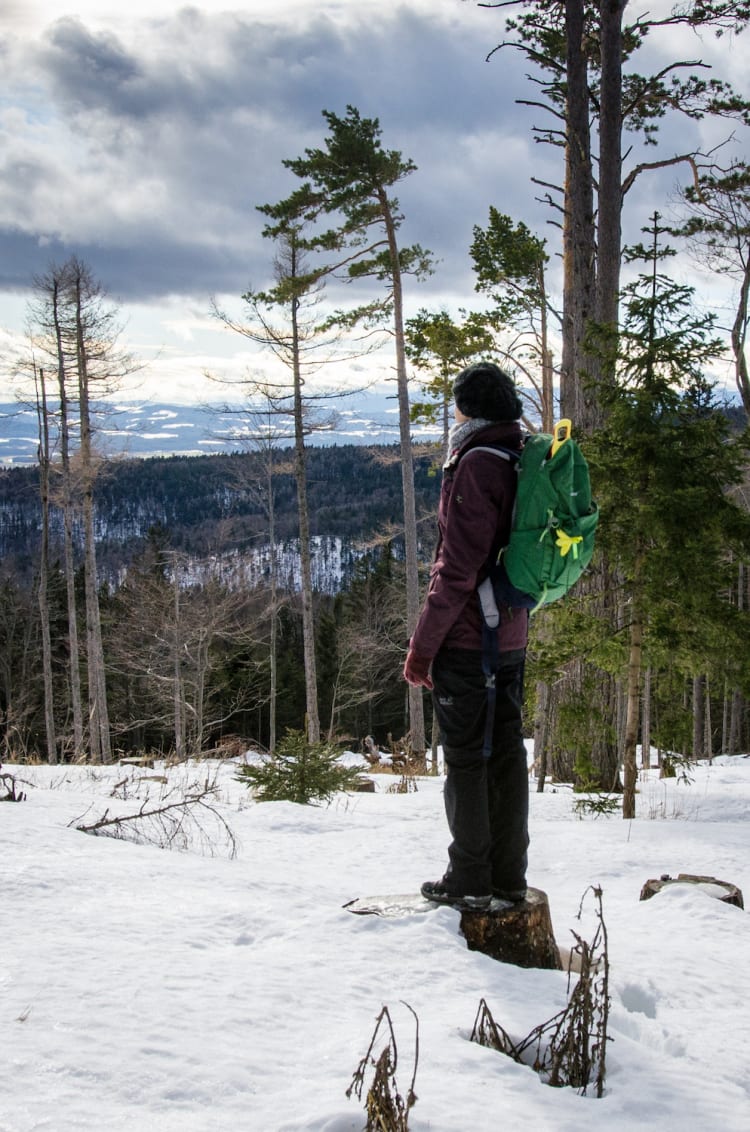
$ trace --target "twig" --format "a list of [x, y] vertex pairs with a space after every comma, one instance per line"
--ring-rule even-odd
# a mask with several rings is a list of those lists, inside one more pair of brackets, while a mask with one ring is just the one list
[[120, 816], [111, 816], [108, 808], [98, 820], [88, 824], [77, 824], [75, 829], [96, 836], [101, 833], [118, 839], [142, 841], [164, 848], [173, 847], [177, 842], [184, 849], [192, 848], [191, 832], [197, 831], [202, 846], [215, 847], [195, 813], [206, 810], [222, 829], [228, 842], [231, 858], [236, 857], [237, 845], [234, 835], [222, 814], [206, 800], [215, 793], [215, 786], [210, 786], [207, 781], [206, 788], [199, 793], [191, 794], [177, 801], [147, 809], [148, 801], [144, 801], [138, 813]]

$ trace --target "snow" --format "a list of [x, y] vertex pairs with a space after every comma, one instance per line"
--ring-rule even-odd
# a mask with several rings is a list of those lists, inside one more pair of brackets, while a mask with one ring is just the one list
[[[746, 1132], [750, 1128], [748, 914], [717, 900], [711, 885], [670, 884], [646, 902], [638, 899], [646, 879], [683, 872], [732, 882], [750, 898], [750, 757], [723, 757], [693, 770], [690, 784], [646, 774], [639, 784], [638, 819], [575, 817], [571, 789], [553, 785], [539, 795], [531, 779], [530, 883], [548, 893], [557, 942], [567, 949], [575, 932], [593, 938], [594, 902], [581, 899], [590, 885], [601, 885], [609, 951], [611, 1004], [605, 1097], [546, 1087], [533, 1070], [468, 1040], [479, 1003], [484, 997], [496, 1022], [517, 1039], [551, 1017], [568, 1001], [564, 972], [519, 969], [467, 950], [452, 908], [400, 919], [354, 916], [341, 907], [355, 896], [417, 891], [421, 881], [441, 875], [447, 841], [439, 777], [419, 779], [417, 792], [390, 794], [395, 776], [376, 775], [376, 794], [339, 795], [328, 807], [253, 802], [231, 762], [164, 768], [3, 766], [28, 793], [25, 803], [0, 805], [0, 859], [4, 862], [0, 911], [0, 1131], [5, 1132], [235, 1132], [354, 1132], [365, 1127], [364, 1103], [345, 1095], [384, 1004], [391, 1012], [398, 1048], [397, 1084], [405, 1096], [412, 1075], [415, 1026], [407, 1002], [419, 1018], [418, 1099], [408, 1118], [411, 1132], [599, 1132], [629, 1132], [641, 1125], [682, 1132]], [[206, 810], [202, 838], [188, 828], [182, 850], [85, 835], [75, 825], [172, 799], [208, 781], [217, 787], [217, 809], [238, 842], [235, 857], [224, 825]]]

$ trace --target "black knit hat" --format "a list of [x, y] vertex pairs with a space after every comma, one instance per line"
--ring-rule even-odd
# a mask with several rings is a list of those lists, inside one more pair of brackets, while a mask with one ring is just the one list
[[516, 421], [521, 417], [522, 403], [516, 391], [512, 378], [492, 362], [483, 361], [465, 368], [456, 378], [453, 389], [455, 402], [458, 408], [466, 417], [491, 421]]

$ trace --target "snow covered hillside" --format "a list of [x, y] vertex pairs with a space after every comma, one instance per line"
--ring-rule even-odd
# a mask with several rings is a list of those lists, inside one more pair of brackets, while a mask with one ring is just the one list
[[[644, 1125], [666, 1132], [746, 1132], [750, 1125], [749, 913], [722, 903], [698, 887], [675, 885], [640, 903], [643, 882], [666, 873], [709, 874], [739, 886], [750, 899], [750, 757], [724, 757], [694, 770], [692, 785], [650, 777], [640, 783], [637, 820], [575, 818], [568, 787], [532, 793], [530, 883], [548, 893], [558, 945], [568, 947], [574, 930], [589, 939], [594, 927], [591, 900], [576, 918], [586, 887], [600, 884], [609, 939], [611, 1006], [606, 1094], [601, 1100], [542, 1084], [533, 1070], [468, 1040], [480, 999], [485, 998], [496, 1022], [520, 1039], [567, 1002], [567, 977], [563, 972], [518, 969], [466, 950], [455, 910], [444, 908], [399, 920], [352, 916], [341, 905], [358, 895], [417, 891], [421, 881], [441, 876], [447, 840], [439, 778], [419, 779], [416, 793], [388, 793], [395, 778], [379, 774], [376, 794], [341, 795], [325, 808], [252, 802], [230, 762], [163, 769], [4, 766], [28, 796], [24, 803], [0, 805], [0, 855], [3, 871], [0, 911], [0, 1130], [6, 1132], [353, 1132], [365, 1126], [362, 1104], [345, 1095], [383, 1004], [390, 1009], [399, 1049], [398, 1083], [405, 1093], [413, 1070], [415, 1010], [420, 1028], [412, 1132], [627, 1132]], [[215, 778], [218, 804], [169, 849], [80, 833], [74, 826], [168, 801]]]

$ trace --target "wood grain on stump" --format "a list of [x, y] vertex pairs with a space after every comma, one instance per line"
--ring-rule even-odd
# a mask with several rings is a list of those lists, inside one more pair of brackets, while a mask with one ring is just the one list
[[461, 929], [469, 949], [479, 951], [497, 960], [525, 968], [562, 969], [560, 954], [553, 933], [547, 895], [538, 889], [528, 888], [526, 901], [502, 907], [495, 906], [486, 911], [463, 911], [461, 918]]

